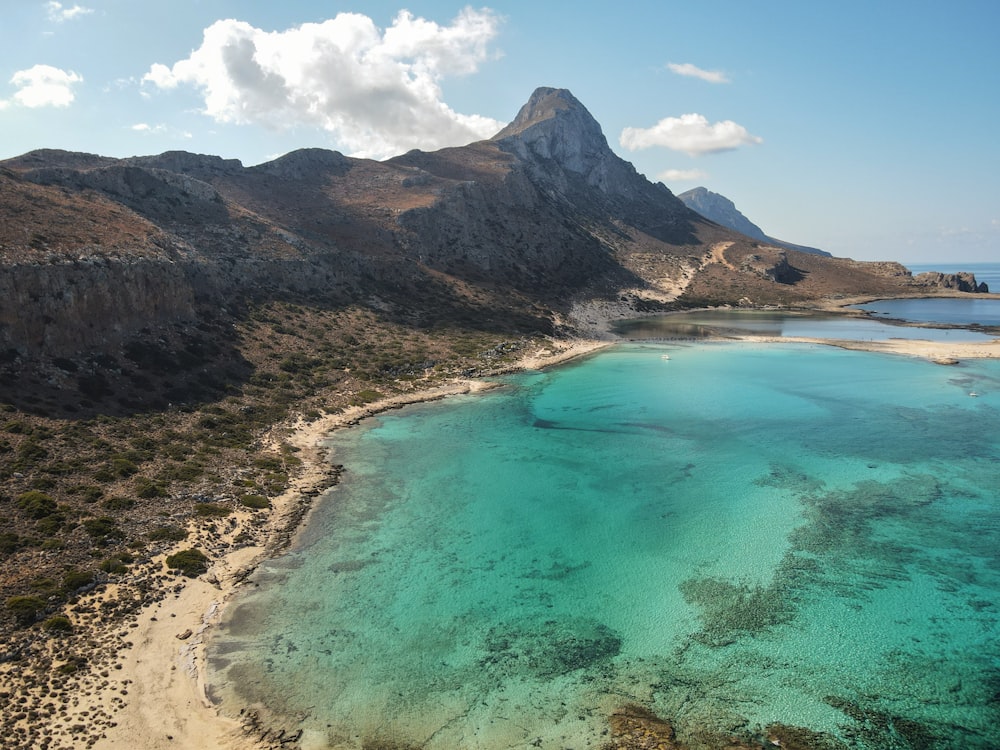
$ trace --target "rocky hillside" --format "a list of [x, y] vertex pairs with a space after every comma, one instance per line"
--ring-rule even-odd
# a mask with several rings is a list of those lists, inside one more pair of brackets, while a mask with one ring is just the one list
[[[567, 323], [575, 301], [601, 299], [682, 306], [689, 282], [708, 270], [713, 278], [722, 273], [752, 303], [792, 303], [828, 293], [884, 293], [908, 281], [900, 276], [889, 279], [874, 265], [867, 274], [833, 259], [805, 274], [763, 274], [783, 288], [757, 284], [771, 251], [758, 249], [754, 240], [706, 221], [660, 185], [651, 184], [610, 150], [599, 125], [569, 91], [545, 88], [537, 90], [512, 123], [492, 140], [432, 153], [417, 151], [383, 162], [347, 158], [339, 153], [315, 149], [300, 150], [260, 166], [181, 152], [122, 159], [47, 150], [34, 152], [0, 163], [0, 262], [0, 345], [9, 358], [70, 357], [96, 351], [111, 352], [152, 327], [202, 321], [207, 311], [234, 315], [264, 299], [292, 299], [331, 306], [363, 301], [418, 326], [455, 314], [483, 321], [505, 319], [518, 329], [550, 330]], [[782, 262], [797, 268], [799, 254], [790, 251]], [[712, 247], [729, 242], [721, 264]]]
[[704, 217], [763, 243], [776, 245], [783, 248], [830, 257], [830, 253], [814, 248], [789, 243], [766, 235], [762, 229], [739, 211], [731, 200], [717, 193], [712, 192], [703, 187], [696, 187], [677, 196], [684, 204]]

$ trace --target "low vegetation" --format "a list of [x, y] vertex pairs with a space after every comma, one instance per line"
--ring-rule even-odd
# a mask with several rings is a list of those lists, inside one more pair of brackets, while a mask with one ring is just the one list
[[[310, 420], [351, 405], [361, 405], [456, 375], [470, 375], [501, 366], [517, 356], [525, 334], [500, 325], [485, 331], [471, 309], [451, 323], [444, 308], [425, 314], [423, 326], [364, 307], [332, 309], [291, 302], [274, 302], [248, 308], [234, 319], [207, 319], [194, 330], [163, 331], [126, 346], [119, 355], [103, 354], [49, 363], [56, 375], [27, 371], [14, 378], [11, 361], [0, 359], [0, 499], [0, 558], [6, 574], [0, 582], [0, 630], [40, 627], [46, 632], [58, 632], [65, 605], [78, 593], [115, 577], [122, 579], [157, 552], [167, 551], [189, 538], [189, 523], [206, 535], [222, 533], [242, 513], [258, 519], [287, 487], [302, 461], [289, 446], [264, 439], [275, 426], [297, 413]], [[200, 562], [190, 553], [177, 568], [183, 575], [200, 574]]]

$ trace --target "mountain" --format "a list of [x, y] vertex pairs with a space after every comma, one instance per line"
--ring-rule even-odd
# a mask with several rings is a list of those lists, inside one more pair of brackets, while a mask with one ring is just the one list
[[457, 321], [483, 330], [521, 332], [587, 331], [605, 316], [710, 304], [791, 305], [833, 294], [898, 294], [909, 288], [910, 274], [899, 264], [867, 264], [768, 245], [703, 218], [661, 184], [652, 184], [611, 151], [598, 123], [570, 91], [540, 87], [508, 126], [492, 139], [434, 152], [413, 151], [380, 163], [321, 149], [301, 149], [264, 164], [246, 167], [237, 160], [180, 152], [120, 159], [54, 150], [35, 151], [0, 163], [0, 344], [9, 378], [38, 359], [92, 357], [153, 337], [169, 341], [249, 315], [258, 306], [277, 299], [335, 310], [360, 304], [379, 316], [422, 331]]
[[724, 196], [710, 191], [703, 187], [698, 187], [678, 195], [679, 199], [688, 207], [708, 219], [764, 243], [773, 244], [788, 249], [830, 257], [830, 253], [814, 248], [794, 244], [773, 238], [765, 234], [761, 228], [749, 220], [738, 210], [733, 202]]

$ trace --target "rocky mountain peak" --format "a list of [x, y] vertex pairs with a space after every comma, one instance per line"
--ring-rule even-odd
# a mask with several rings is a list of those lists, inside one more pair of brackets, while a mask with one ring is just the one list
[[546, 87], [539, 87], [533, 93], [527, 102], [522, 106], [514, 120], [496, 135], [493, 140], [501, 140], [521, 134], [528, 129], [553, 120], [559, 121], [563, 126], [600, 133], [601, 129], [598, 123], [569, 90]]
[[535, 91], [513, 121], [492, 139], [504, 150], [512, 152], [527, 160], [556, 162], [562, 169], [585, 176], [589, 184], [605, 189], [609, 160], [620, 161], [611, 151], [599, 124], [582, 104], [568, 90], [543, 87]]

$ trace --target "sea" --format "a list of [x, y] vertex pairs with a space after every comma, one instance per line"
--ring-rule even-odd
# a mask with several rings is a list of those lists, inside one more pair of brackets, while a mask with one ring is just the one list
[[209, 693], [225, 715], [256, 707], [276, 725], [301, 730], [304, 748], [602, 748], [609, 742], [609, 715], [635, 705], [672, 721], [679, 740], [692, 750], [720, 746], [720, 738], [741, 733], [768, 745], [776, 724], [802, 728], [816, 747], [985, 750], [1000, 747], [1000, 360], [967, 360], [947, 367], [923, 359], [846, 350], [818, 344], [726, 342], [668, 335], [639, 337], [556, 369], [504, 376], [495, 390], [395, 410], [328, 437], [333, 460], [346, 468], [341, 483], [320, 499], [293, 549], [259, 567], [207, 644]]

